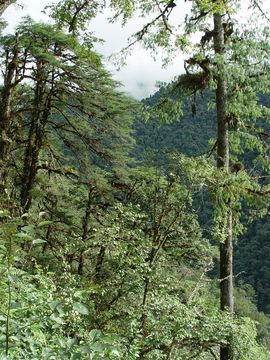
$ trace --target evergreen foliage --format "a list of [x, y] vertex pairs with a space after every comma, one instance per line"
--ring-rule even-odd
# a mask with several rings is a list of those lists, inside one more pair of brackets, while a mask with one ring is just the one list
[[[210, 93], [196, 98], [196, 104], [197, 112], [195, 116], [192, 115], [190, 99], [186, 100], [183, 111], [183, 115], [178, 121], [174, 121], [169, 124], [162, 124], [157, 120], [152, 119], [146, 122], [142, 119], [137, 119], [134, 123], [136, 145], [132, 151], [133, 156], [140, 162], [152, 163], [156, 163], [168, 170], [167, 164], [170, 162], [170, 154], [178, 152], [194, 157], [204, 154], [211, 154], [214, 142], [215, 132], [214, 114], [212, 110], [207, 108], [210, 97]], [[245, 215], [243, 220], [247, 230], [240, 236], [236, 245], [235, 260], [235, 274], [241, 273], [237, 278], [237, 281], [244, 281], [253, 286], [256, 291], [257, 305], [260, 311], [269, 312], [267, 308], [269, 302], [267, 293], [269, 292], [267, 263], [268, 242], [269, 232], [267, 231], [268, 227], [268, 217], [264, 215], [264, 210], [261, 219], [254, 220], [250, 225]], [[206, 192], [196, 196], [195, 206], [198, 210], [199, 214], [200, 223], [207, 233], [209, 233], [211, 214], [211, 205]], [[257, 160], [259, 149], [251, 147], [252, 148], [240, 154], [240, 160], [244, 164], [245, 168], [255, 172], [258, 177], [262, 176], [262, 183], [265, 181], [263, 175], [267, 173], [260, 166]], [[156, 92], [153, 97], [144, 100], [147, 105], [153, 105], [159, 97], [169, 96], [171, 93], [164, 88], [160, 91]], [[267, 123], [260, 120], [261, 132], [267, 136], [269, 127]], [[268, 107], [269, 101], [267, 96], [260, 95], [259, 100], [263, 106]], [[237, 140], [236, 144], [239, 149], [239, 143]], [[198, 134], [198, 127], [200, 131]]]
[[[219, 286], [225, 280], [209, 276], [218, 253], [217, 243], [223, 245], [228, 233], [227, 219], [230, 212], [233, 216], [234, 235], [244, 233], [242, 208], [246, 209], [244, 221], [251, 221], [250, 213], [265, 213], [264, 195], [269, 193], [267, 181], [258, 181], [258, 177], [268, 170], [268, 144], [263, 135], [269, 110], [258, 102], [257, 93], [265, 91], [269, 83], [267, 74], [268, 64], [264, 61], [256, 68], [249, 69], [251, 62], [268, 54], [267, 33], [259, 34], [255, 39], [251, 31], [239, 31], [231, 41], [227, 38], [226, 52], [214, 51], [205, 39], [202, 47], [194, 47], [195, 55], [187, 61], [187, 75], [167, 87], [175, 92], [169, 99], [165, 89], [140, 105], [120, 92], [117, 84], [103, 66], [100, 56], [93, 49], [94, 35], [81, 36], [87, 22], [104, 6], [103, 2], [63, 0], [49, 8], [56, 24], [37, 24], [29, 18], [24, 19], [14, 34], [1, 35], [0, 52], [3, 75], [0, 103], [0, 202], [0, 297], [0, 356], [4, 359], [142, 359], [149, 360], [187, 359], [207, 360], [219, 358], [220, 350], [230, 349], [235, 360], [269, 359], [269, 319], [256, 309], [253, 290], [243, 283], [235, 292], [236, 300], [235, 314], [219, 306]], [[158, 46], [166, 50], [169, 57], [188, 46], [190, 33], [201, 29], [214, 14], [215, 22], [225, 11], [228, 17], [233, 9], [228, 2], [210, 1], [192, 2], [193, 7], [184, 33], [173, 38], [169, 18], [174, 2], [131, 1], [113, 0], [107, 3], [115, 12], [114, 19], [122, 18], [124, 24], [137, 11], [150, 15], [158, 8], [159, 14], [142, 30], [135, 34], [134, 41], [142, 40], [146, 47], [154, 51]], [[206, 111], [205, 104], [213, 108], [212, 91], [206, 91], [202, 102], [195, 90], [214, 89], [225, 79], [229, 97], [227, 114], [233, 155], [230, 166], [235, 167], [248, 148], [252, 150], [250, 157], [257, 165], [255, 177], [242, 167], [232, 171], [223, 166], [215, 167], [214, 142], [208, 152], [208, 142], [215, 134], [214, 110]], [[207, 213], [198, 210], [200, 198], [206, 196], [212, 205]], [[138, 108], [151, 119], [145, 124], [139, 120]], [[181, 121], [168, 124], [183, 114]], [[195, 118], [186, 115], [190, 107]], [[192, 92], [192, 100], [183, 99]], [[194, 82], [186, 82], [190, 74]], [[210, 227], [203, 219], [209, 217]], [[135, 146], [132, 132], [138, 141]], [[132, 117], [136, 119], [131, 129]], [[238, 262], [239, 267], [247, 264]]]

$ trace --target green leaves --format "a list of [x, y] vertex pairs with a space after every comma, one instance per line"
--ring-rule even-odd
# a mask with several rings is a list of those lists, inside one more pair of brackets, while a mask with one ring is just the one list
[[79, 313], [79, 314], [84, 315], [88, 315], [89, 313], [88, 309], [85, 305], [81, 303], [76, 302], [74, 303], [73, 304], [73, 309]]
[[[50, 7], [57, 25], [38, 24], [27, 18], [21, 25], [16, 36], [2, 37], [2, 64], [11, 63], [15, 38], [20, 42], [16, 78], [19, 82], [11, 106], [15, 116], [9, 130], [12, 137], [6, 206], [0, 213], [0, 298], [0, 350], [8, 338], [8, 353], [13, 359], [121, 359], [134, 360], [139, 357], [158, 360], [169, 356], [184, 359], [198, 359], [214, 357], [220, 345], [225, 344], [233, 337], [236, 359], [267, 359], [268, 353], [256, 343], [256, 329], [250, 320], [231, 318], [230, 314], [219, 311], [216, 281], [207, 277], [215, 254], [208, 238], [217, 237], [222, 242], [225, 235], [225, 218], [229, 207], [234, 212], [235, 233], [243, 232], [240, 217], [243, 201], [255, 205], [252, 192], [261, 190], [245, 169], [232, 166], [232, 172], [216, 170], [212, 155], [191, 158], [177, 154], [161, 159], [161, 149], [165, 146], [171, 151], [174, 140], [181, 134], [192, 155], [201, 153], [201, 130], [208, 115], [200, 111], [197, 134], [187, 132], [187, 122], [176, 123], [167, 143], [163, 142], [168, 126], [183, 115], [183, 89], [175, 83], [160, 87], [160, 97], [153, 107], [145, 107], [150, 141], [159, 143], [154, 152], [140, 168], [127, 158], [132, 140], [130, 134], [131, 112], [137, 109], [134, 102], [121, 94], [116, 83], [103, 66], [99, 55], [92, 50], [95, 38], [91, 35], [84, 41], [81, 31], [86, 29], [87, 23], [104, 6], [102, 1], [79, 1], [63, 0]], [[265, 152], [259, 162], [265, 166], [267, 152], [262, 141], [256, 142], [256, 133], [262, 133], [262, 125], [250, 128], [254, 117], [268, 118], [270, 111], [257, 104], [257, 92], [269, 85], [265, 75], [261, 77], [265, 64], [250, 67], [251, 62], [265, 57], [268, 51], [265, 39], [261, 38], [258, 45], [250, 36], [239, 42], [240, 32], [233, 40], [226, 39], [225, 54], [215, 56], [209, 43], [202, 48], [194, 47], [196, 60], [188, 69], [193, 75], [198, 69], [209, 72], [207, 80], [199, 89], [211, 86], [215, 90], [221, 72], [227, 82], [229, 93], [228, 120], [234, 152], [233, 164], [237, 165], [237, 156], [244, 153], [243, 143], [254, 151]], [[169, 22], [169, 1], [134, 0], [113, 0], [107, 2], [115, 12], [112, 21], [120, 17], [124, 23], [135, 14], [154, 16], [151, 22], [133, 36], [155, 54], [158, 48], [165, 50], [165, 63], [191, 45], [189, 32], [207, 30], [209, 14], [232, 14], [233, 10], [225, 1], [193, 0], [192, 19], [187, 19], [187, 34], [180, 31]], [[211, 195], [215, 209], [212, 227], [201, 227], [197, 219], [199, 211], [193, 196], [204, 196], [206, 188]], [[27, 216], [13, 218], [11, 214], [22, 213], [19, 204], [28, 207]], [[211, 124], [203, 129], [212, 138], [213, 131]], [[192, 102], [194, 117], [196, 113], [195, 96]], [[206, 59], [209, 70], [201, 66]], [[157, 139], [158, 126], [163, 127]], [[212, 98], [208, 93], [207, 100], [211, 104]], [[195, 80], [205, 81], [203, 75]], [[138, 142], [143, 140], [139, 133]]]
[[47, 240], [40, 239], [34, 239], [32, 243], [34, 244], [32, 245], [42, 245], [47, 242], [45, 241]]
[[94, 0], [90, 2], [83, 0], [76, 1], [70, 0], [63, 0], [55, 4], [47, 6], [46, 9], [50, 11], [50, 15], [56, 22], [56, 23], [62, 27], [66, 27], [69, 32], [76, 33], [86, 29], [86, 25], [92, 18], [96, 16], [98, 12], [103, 8], [104, 2], [100, 0]]
[[0, 218], [8, 218], [10, 215], [9, 211], [7, 210], [1, 209], [0, 212]]
[[48, 220], [40, 222], [39, 222], [37, 226], [39, 228], [45, 227], [45, 226], [53, 224], [53, 222]]

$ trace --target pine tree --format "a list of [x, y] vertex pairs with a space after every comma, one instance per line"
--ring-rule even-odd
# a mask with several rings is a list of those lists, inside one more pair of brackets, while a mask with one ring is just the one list
[[[23, 166], [20, 177], [21, 185], [21, 207], [28, 211], [31, 205], [31, 194], [38, 171], [55, 171], [51, 166], [46, 165], [46, 155], [54, 160], [53, 138], [57, 138], [68, 151], [84, 151], [92, 153], [93, 162], [100, 158], [104, 158], [111, 162], [115, 158], [110, 139], [114, 139], [114, 145], [124, 146], [130, 141], [129, 130], [128, 108], [132, 109], [135, 103], [117, 91], [117, 83], [113, 81], [103, 67], [99, 57], [95, 52], [88, 48], [88, 44], [82, 44], [72, 35], [67, 35], [50, 25], [32, 23], [29, 18], [25, 23], [20, 25], [16, 36], [4, 36], [4, 47], [11, 58], [10, 63], [14, 63], [12, 52], [16, 43], [17, 71], [13, 70], [8, 78], [15, 78], [6, 82], [3, 87], [2, 114], [7, 120], [2, 122], [2, 134], [9, 133], [8, 142], [2, 137], [3, 158], [6, 167], [11, 164], [21, 168], [13, 156], [8, 162], [8, 154], [12, 152], [22, 156], [21, 149], [24, 143]], [[25, 90], [28, 94], [27, 103], [20, 104], [20, 98]], [[16, 90], [19, 95], [13, 99], [11, 91], [23, 82], [22, 86]], [[84, 166], [81, 159], [81, 164], [77, 164], [77, 170]], [[31, 89], [26, 85], [25, 80], [31, 83]], [[81, 144], [79, 150], [76, 141]], [[56, 157], [54, 162], [60, 162]], [[10, 102], [13, 101], [13, 110]], [[18, 129], [21, 133], [18, 137]]]

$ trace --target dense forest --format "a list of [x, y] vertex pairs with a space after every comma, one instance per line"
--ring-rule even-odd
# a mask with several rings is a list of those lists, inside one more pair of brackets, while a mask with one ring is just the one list
[[[206, 153], [212, 148], [208, 146], [215, 137], [216, 128], [214, 111], [206, 108], [211, 94], [207, 93], [196, 100], [196, 115], [192, 115], [190, 109], [192, 105], [189, 99], [185, 101], [183, 114], [178, 120], [168, 124], [160, 124], [158, 120], [153, 118], [152, 120], [147, 122], [137, 119], [133, 122], [134, 136], [136, 140], [136, 144], [130, 153], [142, 164], [153, 161], [166, 172], [170, 159], [170, 154], [178, 152], [191, 156], [197, 157]], [[243, 220], [246, 228], [243, 234], [239, 236], [235, 245], [235, 256], [234, 265], [236, 274], [241, 272], [241, 276], [237, 278], [237, 283], [244, 282], [252, 286], [256, 291], [256, 302], [258, 309], [269, 314], [269, 287], [270, 287], [267, 264], [268, 260], [268, 239], [269, 233], [268, 226], [269, 216], [266, 215], [253, 220], [251, 223]], [[195, 203], [200, 210], [198, 217], [201, 227], [207, 230], [209, 227], [209, 219], [211, 222], [211, 203], [205, 196], [203, 202], [199, 196]], [[253, 151], [247, 151], [240, 159], [250, 171], [254, 165], [253, 161], [258, 153]], [[167, 90], [163, 88], [155, 94], [144, 101], [147, 105], [152, 106], [162, 98]], [[266, 96], [259, 96], [259, 101], [264, 106], [268, 107], [270, 103], [270, 99]], [[266, 130], [268, 127], [267, 122], [262, 124]], [[196, 131], [199, 127], [200, 132]]]
[[[0, 359], [34, 359], [213, 360], [270, 360], [270, 348], [269, 202], [270, 136], [270, 43], [269, 20], [263, 1], [250, 0], [248, 6], [255, 18], [240, 23], [238, 16], [247, 2], [232, 0], [189, 0], [190, 9], [183, 23], [175, 24], [175, 17], [181, 9], [181, 0], [59, 0], [44, 8], [51, 22], [39, 23], [29, 17], [24, 18], [14, 31], [7, 32], [3, 15], [16, 1], [0, 0], [0, 57], [1, 69], [0, 104]], [[163, 54], [164, 64], [185, 53], [184, 69], [171, 83], [163, 84], [155, 94], [140, 102], [126, 95], [107, 69], [101, 55], [95, 50], [99, 35], [97, 29], [91, 29], [91, 20], [104, 11], [111, 14], [110, 22], [121, 22], [123, 27], [131, 20], [146, 16], [145, 25], [136, 32], [116, 59], [120, 67], [135, 45], [140, 42], [152, 55]]]

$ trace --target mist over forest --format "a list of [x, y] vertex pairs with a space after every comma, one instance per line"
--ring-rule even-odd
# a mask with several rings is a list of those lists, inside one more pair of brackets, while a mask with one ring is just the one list
[[[130, 360], [270, 360], [270, 234], [269, 211], [270, 189], [269, 181], [270, 159], [270, 41], [268, 6], [265, 1], [195, 0], [76, 0], [42, 1], [23, 10], [18, 0], [0, 0], [0, 61], [1, 65], [0, 104], [0, 359], [29, 360], [51, 359]], [[103, 46], [100, 39], [111, 25], [113, 30]], [[25, 16], [9, 21], [13, 9]], [[157, 75], [158, 88], [153, 94], [153, 74]], [[43, 14], [32, 16], [41, 4], [45, 6]], [[119, 52], [108, 58], [110, 50], [120, 46]], [[113, 64], [121, 70], [117, 78], [113, 70]], [[151, 64], [150, 57], [159, 60]]]

